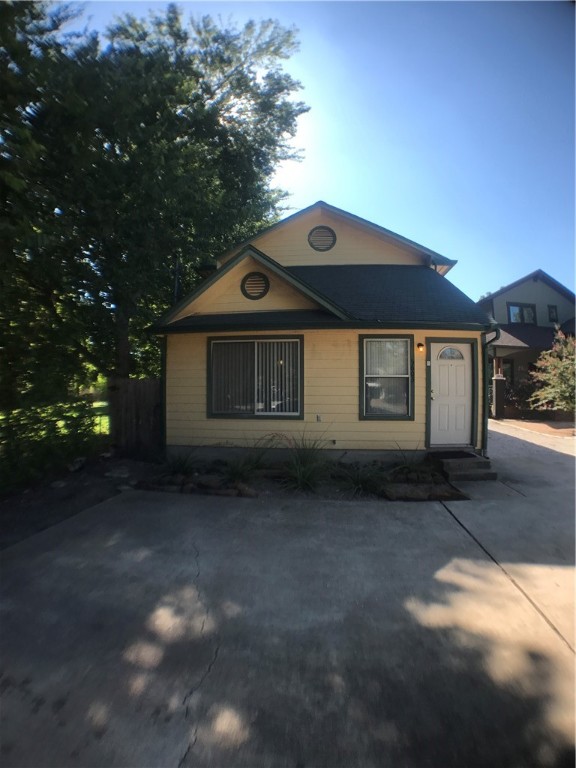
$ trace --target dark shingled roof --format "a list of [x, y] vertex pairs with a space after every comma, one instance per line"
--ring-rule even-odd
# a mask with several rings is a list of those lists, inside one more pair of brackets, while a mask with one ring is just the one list
[[[177, 321], [154, 327], [155, 332], [168, 332], [275, 329], [290, 327], [294, 329], [338, 327], [440, 328], [487, 329], [494, 326], [483, 310], [444, 277], [427, 266], [375, 265], [329, 265], [325, 266], [303, 266], [284, 268], [298, 289], [299, 284], [326, 303], [326, 309], [308, 310], [286, 310], [239, 313], [190, 315]], [[340, 310], [341, 318], [329, 308]]]
[[344, 265], [340, 266], [304, 266], [286, 268], [288, 272], [342, 308], [353, 317], [362, 321], [374, 321], [384, 325], [390, 323], [414, 326], [429, 324], [476, 325], [487, 327], [492, 324], [485, 312], [450, 282], [432, 269], [422, 266], [380, 265]]
[[529, 348], [542, 349], [548, 349], [552, 347], [554, 336], [554, 327], [541, 327], [533, 325], [510, 324], [500, 325], [500, 338], [493, 343], [495, 347]]

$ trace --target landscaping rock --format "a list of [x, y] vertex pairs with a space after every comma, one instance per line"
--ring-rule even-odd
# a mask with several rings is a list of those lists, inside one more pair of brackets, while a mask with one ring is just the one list
[[219, 488], [217, 489], [204, 489], [204, 494], [211, 495], [227, 497], [236, 497], [240, 495], [238, 490], [235, 488]]
[[238, 491], [241, 497], [250, 498], [258, 498], [258, 492], [244, 483], [240, 482], [235, 483], [235, 487]]
[[86, 457], [79, 457], [75, 459], [69, 464], [68, 463], [68, 468], [70, 472], [74, 472], [78, 471], [84, 467], [86, 463]]
[[200, 476], [195, 476], [194, 480], [197, 487], [202, 489], [209, 490], [222, 490], [222, 478], [216, 475], [198, 475]]

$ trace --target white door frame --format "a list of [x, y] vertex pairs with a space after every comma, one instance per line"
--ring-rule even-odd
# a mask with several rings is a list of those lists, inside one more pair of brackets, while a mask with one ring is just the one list
[[432, 344], [441, 344], [445, 346], [469, 344], [470, 350], [470, 389], [471, 405], [469, 438], [467, 442], [458, 444], [448, 443], [445, 447], [475, 447], [478, 419], [478, 339], [474, 338], [436, 337], [426, 337], [426, 448], [443, 448], [442, 444], [435, 442], [431, 443], [432, 431], [431, 417], [432, 403], [431, 383], [432, 379]]

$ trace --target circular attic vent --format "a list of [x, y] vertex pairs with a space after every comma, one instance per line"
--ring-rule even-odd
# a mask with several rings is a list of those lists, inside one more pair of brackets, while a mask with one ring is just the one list
[[269, 292], [269, 280], [265, 274], [258, 272], [253, 272], [246, 275], [243, 279], [241, 285], [241, 291], [246, 298], [253, 300], [257, 300], [262, 298]]
[[310, 245], [314, 250], [323, 252], [331, 249], [336, 244], [336, 234], [330, 227], [324, 226], [317, 226], [311, 230], [308, 236], [308, 241]]

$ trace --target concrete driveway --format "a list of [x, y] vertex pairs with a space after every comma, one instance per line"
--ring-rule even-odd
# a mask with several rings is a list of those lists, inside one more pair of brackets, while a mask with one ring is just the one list
[[[1, 753], [3, 766], [171, 766], [288, 766], [499, 767], [573, 766], [573, 595], [570, 588], [574, 562], [573, 459], [569, 453], [533, 443], [520, 436], [493, 432], [489, 452], [504, 481], [473, 490], [474, 501], [448, 503], [348, 503], [233, 499], [127, 492], [3, 552], [1, 593]], [[529, 452], [535, 464], [527, 472], [522, 460]]]

